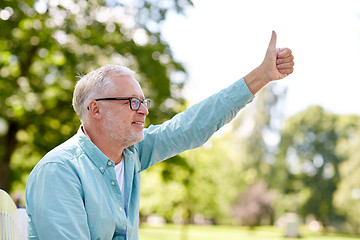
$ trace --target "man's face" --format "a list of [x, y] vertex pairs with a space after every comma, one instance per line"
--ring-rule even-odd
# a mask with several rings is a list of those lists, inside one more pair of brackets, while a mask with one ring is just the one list
[[[102, 102], [102, 125], [104, 132], [108, 138], [123, 147], [128, 147], [140, 141], [144, 138], [143, 131], [145, 119], [149, 112], [148, 111], [143, 104], [140, 104], [140, 108], [135, 111], [130, 108], [129, 100], [123, 100], [115, 101], [106, 101]], [[113, 82], [111, 93], [107, 96], [100, 96], [103, 97], [136, 97], [143, 100], [144, 96], [141, 88], [138, 82], [130, 76], [113, 76], [111, 81]]]

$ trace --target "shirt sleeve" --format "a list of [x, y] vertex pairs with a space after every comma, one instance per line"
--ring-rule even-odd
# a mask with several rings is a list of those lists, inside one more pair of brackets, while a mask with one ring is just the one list
[[26, 194], [27, 208], [29, 219], [29, 239], [90, 239], [90, 233], [87, 221], [87, 217], [82, 198], [82, 191], [80, 181], [75, 171], [71, 167], [59, 162], [48, 162], [38, 168], [29, 178]]
[[205, 143], [217, 130], [232, 120], [241, 109], [248, 103], [252, 101], [254, 97], [248, 88], [243, 78], [233, 84], [183, 112], [176, 115], [171, 120], [167, 121], [160, 125], [155, 126], [151, 125], [145, 132], [144, 140], [139, 143], [139, 147], [141, 170], [144, 170], [156, 163], [171, 157], [186, 150], [198, 147]]

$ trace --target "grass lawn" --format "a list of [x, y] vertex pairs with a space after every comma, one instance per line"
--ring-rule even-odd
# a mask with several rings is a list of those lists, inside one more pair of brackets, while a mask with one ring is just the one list
[[[225, 226], [204, 226], [190, 225], [186, 227], [168, 224], [160, 227], [153, 227], [145, 225], [141, 225], [139, 232], [139, 236], [140, 240], [213, 240], [239, 240], [243, 239], [248, 240], [277, 240], [292, 239], [284, 237], [285, 233], [284, 230], [274, 227], [259, 227], [254, 230], [250, 230], [248, 227]], [[321, 233], [314, 233], [304, 230], [301, 233], [301, 239], [312, 240], [349, 240], [360, 239], [360, 235], [338, 234], [333, 233], [325, 235]]]

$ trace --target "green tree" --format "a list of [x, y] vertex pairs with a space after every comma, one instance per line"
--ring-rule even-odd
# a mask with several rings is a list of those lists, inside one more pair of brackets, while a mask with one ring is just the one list
[[278, 155], [274, 173], [271, 181], [272, 185], [278, 189], [285, 195], [289, 196], [289, 200], [294, 199], [298, 199], [291, 204], [284, 204], [282, 205], [290, 208], [283, 211], [298, 211], [303, 217], [312, 214], [326, 225], [337, 219], [338, 215], [332, 203], [333, 195], [340, 180], [339, 169], [339, 163], [345, 159], [337, 154], [336, 149], [339, 142], [349, 137], [355, 127], [354, 116], [341, 116], [330, 113], [318, 106], [313, 106], [302, 112], [301, 112], [286, 120], [285, 126], [282, 132]]
[[[190, 222], [197, 216], [201, 215], [206, 219], [210, 219], [216, 223], [222, 223], [228, 220], [231, 215], [232, 205], [236, 197], [244, 188], [243, 176], [239, 171], [244, 164], [239, 158], [239, 154], [243, 151], [236, 144], [233, 133], [228, 132], [221, 136], [214, 136], [202, 147], [182, 153], [180, 162], [171, 160], [155, 165], [152, 172], [146, 171], [142, 175], [147, 181], [142, 181], [142, 195], [143, 203], [140, 210], [141, 214], [145, 216], [151, 213], [156, 213], [164, 217], [169, 221], [180, 221], [186, 224]], [[156, 187], [156, 191], [154, 191], [154, 186], [162, 186]], [[152, 174], [156, 172], [161, 174]]]
[[360, 185], [359, 181], [360, 171], [360, 117], [356, 116], [346, 118], [347, 122], [352, 122], [352, 126], [354, 126], [351, 131], [347, 138], [342, 139], [339, 143], [337, 147], [337, 153], [345, 159], [339, 166], [340, 176], [341, 178], [336, 191], [334, 195], [334, 204], [337, 209], [346, 216], [347, 221], [352, 229], [351, 230], [356, 232], [360, 232], [360, 222], [359, 218], [360, 210]]
[[[233, 130], [237, 145], [243, 149], [243, 153], [238, 157], [238, 161], [243, 162], [243, 167], [237, 171], [243, 176], [243, 182], [245, 186], [243, 191], [239, 191], [236, 203], [234, 203], [234, 212], [242, 224], [260, 225], [266, 218], [269, 224], [274, 222], [274, 212], [271, 208], [273, 204], [273, 200], [276, 196], [275, 192], [270, 189], [274, 187], [270, 182], [271, 178], [274, 173], [275, 156], [277, 152], [280, 138], [280, 124], [283, 120], [282, 111], [286, 89], [273, 85], [269, 85], [260, 92], [255, 99], [253, 104], [248, 106], [235, 121], [233, 125]], [[251, 201], [251, 196], [254, 204], [258, 204], [262, 211], [251, 211], [251, 208], [245, 209], [241, 209], [248, 203], [245, 201]], [[256, 199], [257, 190], [262, 191], [263, 199]], [[264, 181], [268, 183], [265, 188], [260, 187]]]
[[247, 159], [245, 169], [253, 171], [252, 180], [248, 182], [249, 186], [258, 180], [266, 179], [272, 174], [271, 169], [274, 162], [274, 157], [273, 157], [277, 150], [278, 141], [280, 133], [280, 127], [279, 123], [283, 120], [281, 107], [283, 102], [283, 98], [286, 93], [286, 89], [282, 89], [278, 88], [274, 85], [269, 85], [261, 91], [255, 99], [253, 105], [246, 109], [240, 118], [234, 125], [234, 131], [237, 131], [239, 144], [245, 147]]
[[[156, 213], [165, 217], [168, 221], [172, 221], [174, 217], [182, 219], [184, 223], [191, 222], [195, 217], [200, 215], [217, 223], [234, 223], [233, 207], [237, 198], [256, 182], [265, 178], [264, 176], [269, 176], [272, 162], [266, 157], [273, 153], [276, 144], [269, 144], [269, 140], [265, 140], [269, 131], [278, 131], [271, 114], [275, 112], [283, 92], [277, 92], [270, 86], [261, 92], [254, 102], [247, 106], [233, 122], [222, 129], [220, 136], [216, 134], [202, 147], [188, 151], [180, 155], [181, 158], [160, 163], [143, 173], [142, 177], [147, 180], [142, 182], [142, 205], [140, 211], [141, 215], [145, 216], [151, 213]], [[154, 191], [154, 185], [159, 186]], [[263, 213], [268, 217], [269, 213]]]
[[165, 19], [167, 11], [175, 10], [181, 12], [183, 8], [191, 4], [190, 0], [173, 0], [166, 3], [143, 0], [131, 4], [127, 1], [123, 1], [77, 0], [64, 1], [48, 0], [20, 0], [14, 1], [6, 0], [0, 2], [0, 135], [0, 188], [9, 190], [20, 184], [22, 190], [28, 173], [44, 153], [68, 138], [77, 130], [79, 123], [71, 107], [72, 92], [76, 81], [75, 74], [84, 74], [104, 64], [120, 64], [128, 66], [137, 72], [137, 78], [143, 87], [145, 95], [152, 99], [152, 109], [158, 109], [150, 114], [146, 124], [157, 123], [173, 116], [183, 103], [180, 93], [186, 75], [182, 65], [174, 60], [168, 44], [162, 40], [158, 25]]

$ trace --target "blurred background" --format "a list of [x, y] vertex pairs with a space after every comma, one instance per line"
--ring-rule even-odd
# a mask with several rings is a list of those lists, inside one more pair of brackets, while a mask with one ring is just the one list
[[[141, 239], [191, 239], [196, 226], [236, 226], [236, 229], [267, 229], [266, 238], [275, 229], [285, 229], [278, 236], [305, 236], [313, 234], [325, 235], [327, 240], [334, 234], [345, 233], [344, 238], [360, 237], [360, 183], [358, 179], [360, 172], [360, 103], [360, 1], [353, 0], [337, 1], [282, 1], [184, 0], [2, 0], [0, 7], [0, 187], [10, 193], [19, 206], [25, 207], [24, 196], [25, 185], [30, 171], [46, 152], [72, 136], [77, 130], [80, 123], [71, 106], [72, 92], [78, 77], [105, 64], [122, 64], [134, 70], [146, 96], [153, 100], [146, 124], [159, 124], [195, 103], [227, 86], [245, 75], [262, 62], [273, 29], [278, 33], [277, 47], [290, 47], [295, 57], [295, 71], [291, 76], [269, 85], [258, 93], [254, 101], [241, 111], [234, 121], [215, 134], [203, 147], [185, 152], [142, 173], [141, 220]], [[221, 229], [221, 238], [233, 239], [225, 235], [234, 229]], [[205, 228], [196, 239], [201, 239], [212, 230]], [[214, 234], [205, 239], [220, 239]], [[171, 232], [171, 237], [165, 238], [166, 231]], [[245, 239], [258, 239], [253, 234]]]

